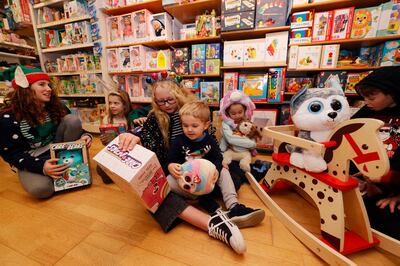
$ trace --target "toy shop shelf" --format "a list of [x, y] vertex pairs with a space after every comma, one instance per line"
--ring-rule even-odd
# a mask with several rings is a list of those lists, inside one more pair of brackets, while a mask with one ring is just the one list
[[277, 105], [290, 104], [290, 102], [289, 101], [277, 102], [255, 102], [253, 101], [254, 104], [259, 105]]
[[169, 71], [168, 69], [156, 69], [154, 70], [148, 70], [140, 71], [142, 70], [131, 71], [115, 72], [108, 72], [109, 75], [118, 75], [135, 74], [141, 74], [152, 73], [156, 72]]
[[38, 9], [43, 7], [52, 5], [57, 6], [55, 5], [60, 6], [62, 6], [65, 0], [47, 0], [49, 1], [45, 1], [45, 2], [33, 5], [34, 10], [35, 9]]
[[19, 44], [14, 43], [5, 41], [1, 41], [0, 43], [0, 47], [2, 47], [10, 49], [30, 49], [35, 50], [35, 48], [31, 46], [27, 45]]
[[149, 100], [145, 99], [139, 99], [132, 97], [130, 99], [131, 103], [151, 103], [151, 102], [150, 98]]
[[164, 48], [169, 47], [168, 41], [166, 40], [155, 40], [157, 41], [141, 42], [131, 43], [115, 45], [109, 45], [105, 47], [108, 48], [114, 48], [123, 47], [127, 47], [135, 45], [142, 45], [152, 47], [160, 48]]
[[100, 74], [103, 72], [100, 70], [92, 70], [88, 71], [72, 72], [53, 73], [48, 73], [49, 76], [70, 76], [84, 74]]
[[184, 75], [180, 75], [184, 78], [194, 78], [198, 77], [200, 78], [215, 77], [220, 77], [220, 74], [182, 74]]
[[143, 9], [147, 9], [153, 13], [157, 13], [164, 12], [164, 11], [161, 0], [148, 0], [150, 1], [146, 1], [124, 6], [112, 8], [106, 8], [102, 9], [105, 14], [110, 15], [119, 15], [128, 13]]
[[89, 48], [94, 46], [94, 43], [86, 43], [84, 44], [78, 44], [65, 46], [54, 48], [50, 48], [44, 49], [43, 48], [42, 53], [59, 52], [59, 51], [72, 50], [85, 48]]
[[218, 16], [220, 14], [221, 0], [199, 0], [193, 2], [182, 4], [178, 4], [168, 5], [164, 6], [164, 10], [166, 11], [174, 17], [178, 19], [181, 23], [185, 24], [194, 22], [197, 15], [203, 14], [207, 9], [210, 14], [213, 8]]
[[190, 46], [191, 44], [204, 43], [208, 43], [219, 42], [221, 41], [221, 37], [219, 36], [210, 36], [212, 37], [199, 38], [187, 39], [183, 40], [179, 40], [169, 41], [167, 42], [169, 46], [174, 47]]
[[9, 57], [15, 58], [28, 59], [36, 60], [38, 58], [31, 56], [21, 55], [17, 54], [4, 52], [0, 52], [0, 56]]
[[55, 27], [63, 25], [69, 23], [85, 20], [88, 20], [92, 18], [88, 15], [84, 16], [76, 17], [68, 19], [64, 19], [47, 23], [39, 24], [37, 26], [38, 29]]
[[239, 69], [237, 70], [252, 69], [267, 69], [273, 67], [285, 67], [288, 65], [286, 64], [276, 64], [274, 65], [263, 65], [245, 66], [223, 66], [219, 69], [224, 70], [232, 70]]
[[221, 32], [221, 38], [224, 40], [238, 40], [249, 39], [260, 38], [264, 38], [266, 33], [277, 32], [284, 31], [288, 31], [290, 30], [290, 26], [284, 26], [280, 27], [264, 28], [260, 29], [242, 30], [237, 31]]
[[361, 46], [373, 46], [386, 41], [391, 40], [400, 39], [400, 35], [387, 35], [389, 36], [384, 36], [368, 38], [356, 39], [351, 39], [335, 40], [319, 42], [308, 43], [296, 44], [291, 44], [288, 46], [308, 46], [317, 45], [336, 44], [340, 44], [340, 48], [352, 49], [353, 48], [358, 48]]
[[58, 97], [69, 98], [73, 98], [77, 97], [77, 98], [81, 97], [79, 98], [95, 97], [105, 97], [105, 95], [103, 94], [59, 94]]
[[357, 8], [375, 6], [388, 1], [382, 0], [332, 0], [324, 2], [310, 3], [301, 5], [297, 5], [292, 7], [292, 12], [304, 11], [312, 9], [319, 12], [320, 11], [324, 11], [331, 10], [353, 6]]
[[337, 70], [346, 71], [365, 71], [372, 70], [380, 68], [380, 66], [376, 66], [360, 67], [354, 66], [342, 67], [338, 66], [340, 67], [332, 68], [325, 68], [307, 69], [287, 69], [287, 73], [296, 72], [310, 72], [329, 71]]

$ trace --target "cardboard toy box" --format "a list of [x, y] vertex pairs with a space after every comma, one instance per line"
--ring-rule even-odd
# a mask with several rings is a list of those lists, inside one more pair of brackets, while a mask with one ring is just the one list
[[132, 195], [136, 198], [139, 197], [146, 208], [154, 214], [169, 192], [170, 188], [165, 175], [155, 153], [137, 144], [131, 152], [123, 152], [118, 147], [119, 136], [111, 142], [93, 158], [117, 185], [119, 187], [125, 192]]
[[69, 142], [50, 144], [50, 152], [51, 158], [58, 158], [57, 164], [67, 163], [69, 166], [66, 171], [61, 178], [54, 180], [54, 191], [60, 191], [77, 187], [86, 186], [91, 184], [90, 168], [89, 167], [88, 156], [85, 143], [84, 141], [77, 141], [73, 142]]
[[222, 15], [221, 18], [221, 31], [233, 31], [238, 30], [253, 29], [254, 27], [254, 20], [255, 12], [253, 11], [247, 11], [245, 12], [241, 12], [229, 14]]

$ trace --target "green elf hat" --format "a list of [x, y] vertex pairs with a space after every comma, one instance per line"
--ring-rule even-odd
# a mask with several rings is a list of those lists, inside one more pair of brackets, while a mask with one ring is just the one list
[[19, 87], [26, 88], [27, 88], [32, 84], [37, 81], [41, 80], [45, 80], [50, 81], [49, 75], [48, 74], [43, 72], [41, 69], [29, 66], [17, 66], [9, 69], [8, 69], [2, 73], [1, 72], [2, 76], [5, 80], [12, 80], [12, 86], [14, 89], [18, 89]]

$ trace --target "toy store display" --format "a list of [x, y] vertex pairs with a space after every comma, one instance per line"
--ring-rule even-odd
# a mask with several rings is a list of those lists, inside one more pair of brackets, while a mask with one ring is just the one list
[[220, 24], [219, 22], [220, 18], [216, 16], [216, 13], [214, 9], [213, 9], [209, 15], [208, 11], [204, 14], [197, 16], [196, 15], [195, 26], [196, 37], [201, 38], [210, 37], [219, 35], [220, 28]]
[[[28, 25], [32, 24], [32, 21], [30, 13], [29, 5], [29, 1], [27, 0], [9, 0], [7, 1], [2, 2], [4, 3], [8, 3], [3, 5], [4, 9], [5, 8], [7, 20], [5, 21], [9, 22], [10, 29], [13, 30], [19, 25]], [[13, 25], [16, 24], [18, 25]]]
[[200, 100], [205, 102], [208, 104], [218, 104], [221, 98], [221, 82], [219, 81], [202, 81], [204, 82], [200, 82]]
[[54, 73], [77, 72], [90, 71], [97, 70], [101, 70], [101, 58], [100, 56], [88, 53], [80, 53], [74, 54], [64, 55], [53, 60], [49, 59], [45, 61], [45, 71], [48, 73]]
[[71, 1], [64, 1], [62, 6], [56, 7], [50, 7], [46, 6], [42, 8], [38, 9], [37, 18], [37, 24], [41, 24], [46, 23], [62, 20], [81, 17], [89, 15], [89, 8], [88, 1], [84, 0], [75, 0]]
[[116, 184], [120, 188], [130, 196], [134, 197], [135, 199], [139, 198], [142, 203], [150, 212], [154, 213], [161, 204], [169, 192], [170, 188], [165, 175], [155, 153], [137, 144], [131, 151], [123, 151], [118, 148], [119, 137], [117, 137], [103, 149], [93, 158]]
[[297, 69], [314, 69], [319, 68], [322, 49], [322, 45], [317, 45], [315, 46], [300, 46], [298, 47], [297, 56]]
[[314, 18], [313, 22], [312, 35], [312, 39], [311, 37], [312, 42], [325, 41], [330, 40], [331, 36], [331, 31], [333, 20], [333, 11], [327, 11], [323, 12], [316, 12]]
[[226, 95], [228, 92], [239, 89], [238, 88], [238, 72], [224, 72], [223, 81], [223, 95]]
[[324, 45], [322, 49], [321, 59], [320, 64], [320, 68], [336, 68], [339, 55], [340, 45], [338, 44], [335, 44], [331, 45]]
[[86, 148], [86, 145], [84, 141], [78, 141], [74, 142], [68, 142], [62, 143], [50, 144], [50, 150], [51, 158], [58, 158], [57, 164], [67, 164], [68, 166], [67, 170], [64, 173], [61, 178], [54, 179], [54, 190], [59, 191], [79, 187], [86, 186], [91, 184], [91, 179], [88, 156]]
[[314, 78], [308, 77], [295, 77], [291, 78], [287, 77], [286, 79], [285, 77], [285, 84], [284, 91], [290, 93], [295, 93], [301, 89], [305, 88], [306, 87], [310, 88], [314, 86]]
[[50, 80], [53, 89], [60, 95], [85, 95], [102, 94], [103, 92], [102, 88], [98, 87], [96, 74], [79, 74], [81, 75], [67, 76], [51, 76]]
[[221, 31], [230, 31], [250, 29], [254, 29], [255, 17], [255, 13], [256, 5], [255, 0], [246, 1], [236, 0], [231, 1], [229, 0], [221, 0]]
[[[265, 58], [264, 56], [265, 65], [282, 65], [286, 64], [287, 54], [288, 32], [285, 31], [283, 32], [267, 33], [265, 39]], [[246, 62], [243, 64], [246, 65]]]
[[[255, 28], [268, 28], [285, 26], [289, 15], [288, 10], [288, 1], [284, 0], [257, 0], [256, 2], [257, 6], [255, 10]], [[245, 2], [247, 1], [242, 1]]]

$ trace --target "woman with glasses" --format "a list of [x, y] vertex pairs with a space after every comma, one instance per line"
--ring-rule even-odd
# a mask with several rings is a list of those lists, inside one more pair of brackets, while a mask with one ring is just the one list
[[[179, 116], [179, 109], [186, 103], [196, 101], [196, 97], [189, 91], [185, 89], [173, 80], [162, 80], [154, 83], [152, 89], [152, 108], [139, 136], [128, 133], [124, 133], [120, 135], [120, 141], [119, 145], [122, 150], [131, 150], [138, 143], [156, 153], [161, 165], [165, 167], [166, 161], [166, 157], [172, 142], [176, 136], [183, 133]], [[201, 229], [208, 232], [210, 236], [220, 240], [232, 247], [233, 250], [239, 254], [245, 253], [246, 245], [242, 236], [237, 226], [231, 222], [226, 213], [219, 210], [211, 216], [189, 205], [181, 195], [170, 192], [156, 212], [153, 216], [157, 221], [165, 232], [171, 230], [181, 219]]]

